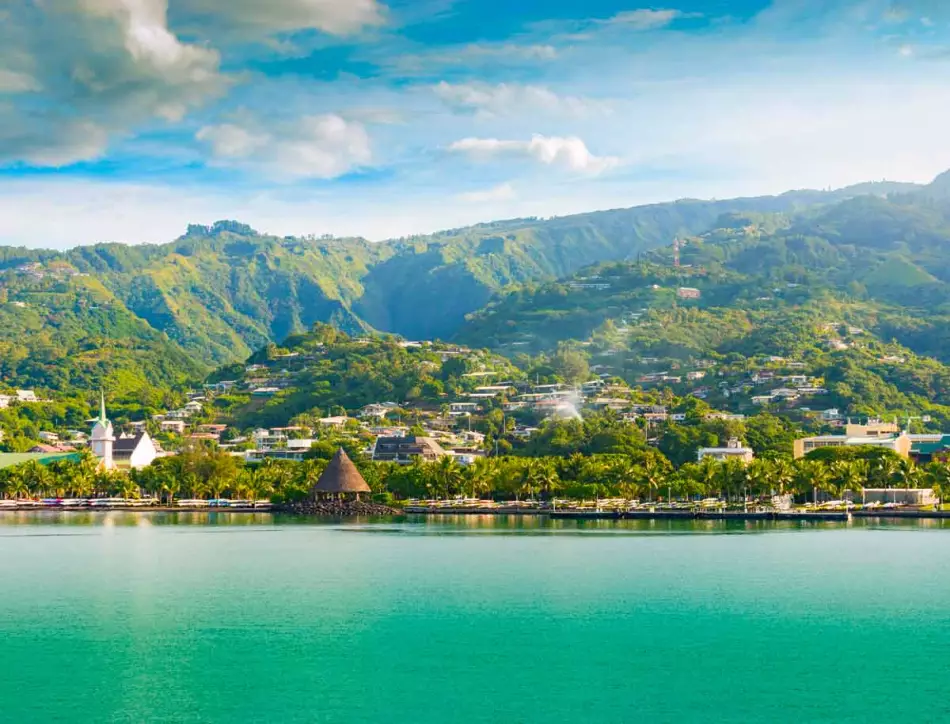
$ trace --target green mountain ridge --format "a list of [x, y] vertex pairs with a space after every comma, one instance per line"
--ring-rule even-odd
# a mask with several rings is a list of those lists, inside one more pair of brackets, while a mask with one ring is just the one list
[[[848, 205], [891, 215], [886, 252], [907, 258], [901, 275], [906, 293], [916, 296], [922, 287], [934, 299], [943, 293], [939, 245], [948, 238], [940, 189], [902, 184], [875, 183], [833, 191], [794, 191], [777, 196], [716, 201], [690, 200], [547, 219], [516, 219], [377, 243], [359, 239], [279, 237], [259, 233], [239, 222], [218, 222], [210, 226], [192, 225], [181, 238], [161, 245], [97, 244], [61, 252], [0, 247], [3, 310], [11, 320], [0, 333], [0, 344], [6, 345], [4, 382], [53, 390], [97, 388], [107, 382], [135, 391], [147, 382], [164, 391], [186, 379], [197, 380], [209, 369], [249, 357], [255, 350], [323, 322], [355, 335], [383, 331], [412, 339], [447, 339], [468, 333], [467, 317], [492, 304], [508, 290], [567, 277], [590, 264], [629, 261], [663, 252], [674, 238], [698, 238], [727, 218], [756, 218], [760, 228], [780, 229], [789, 239], [772, 249], [777, 261], [797, 259], [796, 224], [833, 225], [841, 237], [833, 241], [820, 236], [806, 244], [811, 255], [826, 265], [864, 244], [865, 231]], [[90, 312], [90, 289], [105, 301], [111, 321]], [[35, 365], [52, 346], [59, 356], [44, 368]], [[94, 360], [89, 349], [114, 349], [104, 360]], [[736, 254], [729, 262], [739, 270], [743, 259]], [[886, 275], [872, 285], [895, 281]], [[922, 336], [919, 326], [906, 334]], [[30, 360], [14, 367], [8, 360]], [[850, 225], [834, 217], [844, 213]]]

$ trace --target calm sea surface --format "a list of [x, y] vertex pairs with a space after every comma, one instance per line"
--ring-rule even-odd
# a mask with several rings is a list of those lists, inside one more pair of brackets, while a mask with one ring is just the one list
[[78, 513], [56, 515], [3, 513], [0, 521], [0, 721], [21, 722], [768, 722], [857, 721], [924, 722], [950, 719], [950, 530], [943, 522], [876, 525], [642, 522], [563, 523], [465, 518], [437, 521], [320, 523], [261, 515]]

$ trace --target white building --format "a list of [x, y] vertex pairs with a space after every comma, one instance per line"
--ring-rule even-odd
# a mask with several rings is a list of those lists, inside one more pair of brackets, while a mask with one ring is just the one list
[[113, 449], [115, 438], [112, 424], [107, 418], [104, 398], [102, 394], [100, 414], [95, 423], [90, 438], [90, 448], [93, 454], [100, 459], [102, 466], [107, 470], [114, 470]]
[[151, 464], [158, 456], [158, 449], [148, 434], [144, 431], [133, 436], [124, 436], [117, 439], [113, 445], [113, 467], [123, 469], [142, 469]]
[[700, 448], [698, 452], [698, 460], [701, 461], [708, 457], [720, 461], [725, 461], [731, 459], [736, 459], [740, 460], [744, 463], [750, 463], [754, 458], [754, 452], [752, 449], [742, 445], [738, 439], [732, 438], [728, 442], [726, 447], [708, 448]]

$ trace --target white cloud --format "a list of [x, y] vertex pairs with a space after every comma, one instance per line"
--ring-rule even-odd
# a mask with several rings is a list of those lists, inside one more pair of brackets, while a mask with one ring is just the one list
[[533, 65], [558, 59], [559, 54], [557, 48], [550, 44], [490, 43], [486, 42], [466, 44], [437, 49], [427, 52], [391, 56], [387, 53], [380, 53], [373, 57], [374, 62], [403, 74], [422, 74], [428, 76], [434, 68], [442, 66], [464, 66], [469, 72], [484, 66], [495, 67], [500, 63]]
[[60, 167], [99, 157], [104, 154], [108, 146], [109, 134], [106, 129], [90, 121], [64, 118], [41, 118], [25, 119], [14, 111], [0, 107], [0, 163], [4, 158], [20, 160], [39, 167]]
[[385, 23], [386, 8], [376, 0], [265, 0], [179, 0], [176, 4], [186, 16], [193, 20], [258, 37], [269, 34], [302, 30], [317, 30], [335, 35], [350, 35], [369, 27], [379, 26]]
[[510, 183], [503, 183], [494, 187], [485, 190], [462, 193], [457, 196], [458, 199], [467, 203], [482, 203], [500, 201], [509, 201], [514, 200], [517, 196], [515, 189]]
[[40, 85], [33, 77], [25, 73], [20, 72], [7, 69], [0, 69], [0, 93], [20, 93], [36, 91], [40, 90]]
[[684, 14], [680, 11], [673, 9], [637, 9], [622, 12], [606, 20], [597, 22], [605, 24], [625, 27], [636, 30], [650, 30], [665, 27]]
[[451, 84], [443, 81], [434, 87], [434, 91], [438, 97], [453, 107], [475, 111], [484, 116], [502, 116], [541, 111], [578, 116], [583, 116], [608, 112], [609, 108], [605, 102], [571, 96], [560, 96], [549, 89], [541, 86], [502, 83], [495, 85], [477, 82], [458, 84]]
[[601, 157], [593, 155], [582, 140], [576, 137], [549, 137], [536, 134], [528, 141], [470, 138], [457, 141], [449, 145], [449, 151], [463, 153], [475, 159], [484, 160], [501, 157], [530, 159], [542, 164], [558, 166], [574, 171], [592, 174], [598, 174], [617, 165], [620, 159], [612, 157]]
[[331, 179], [341, 176], [371, 162], [372, 156], [369, 137], [363, 125], [355, 121], [348, 121], [337, 114], [304, 117], [293, 123], [265, 126], [256, 122], [210, 125], [200, 129], [196, 136], [198, 140], [208, 143], [217, 162], [225, 165], [252, 166], [266, 169], [271, 175], [279, 177]]
[[29, 111], [12, 106], [0, 111], [0, 161], [20, 161], [53, 165], [94, 158], [103, 152], [109, 136], [126, 133], [139, 124], [155, 118], [178, 122], [190, 109], [223, 92], [229, 83], [219, 72], [219, 53], [201, 45], [183, 42], [168, 28], [166, 0], [52, 0], [42, 3], [16, 3], [0, 24], [0, 66], [14, 67], [0, 81], [3, 87], [13, 86], [15, 91], [40, 90], [43, 104], [30, 106]]

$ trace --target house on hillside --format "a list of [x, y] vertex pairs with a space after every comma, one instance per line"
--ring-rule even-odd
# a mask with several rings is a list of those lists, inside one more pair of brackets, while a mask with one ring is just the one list
[[470, 415], [478, 411], [480, 407], [479, 403], [475, 402], [454, 402], [450, 404], [450, 415], [455, 416], [465, 416]]
[[168, 432], [180, 435], [184, 433], [187, 424], [182, 420], [173, 419], [171, 420], [164, 420], [160, 422], [160, 430], [163, 432]]
[[360, 417], [365, 419], [368, 418], [383, 418], [392, 411], [398, 407], [394, 402], [385, 402], [383, 403], [375, 403], [367, 405], [360, 410]]
[[736, 438], [730, 439], [725, 447], [708, 447], [699, 449], [697, 455], [699, 461], [710, 458], [720, 461], [724, 461], [734, 459], [739, 460], [744, 463], [750, 463], [754, 458], [754, 451], [744, 445]]
[[415, 458], [421, 458], [427, 462], [437, 460], [446, 455], [446, 451], [432, 438], [419, 436], [406, 436], [404, 437], [378, 437], [374, 446], [372, 456], [374, 461], [387, 462], [394, 462], [398, 464], [411, 464]]

